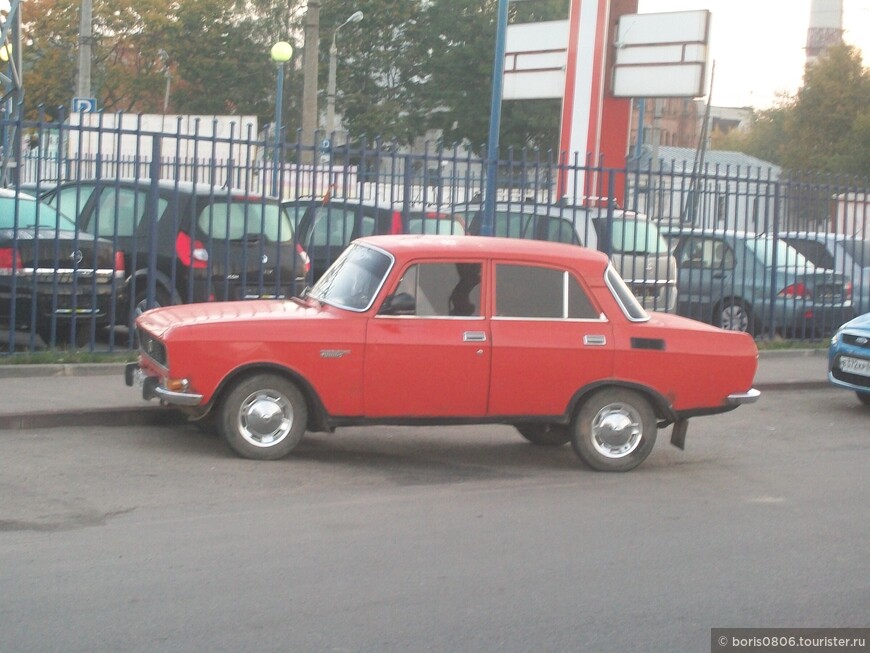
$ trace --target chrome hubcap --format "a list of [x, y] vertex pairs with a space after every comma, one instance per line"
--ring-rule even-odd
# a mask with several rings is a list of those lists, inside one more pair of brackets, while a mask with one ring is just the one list
[[293, 411], [292, 407], [286, 398], [278, 392], [273, 390], [261, 390], [249, 395], [240, 407], [238, 418], [238, 428], [241, 435], [246, 441], [257, 447], [269, 447], [279, 443], [289, 434], [293, 423]]
[[726, 330], [732, 330], [745, 332], [748, 328], [748, 319], [744, 310], [738, 306], [729, 306], [722, 310], [722, 328]]
[[603, 407], [597, 414], [592, 423], [592, 443], [597, 452], [608, 458], [621, 458], [630, 454], [639, 446], [643, 432], [643, 425], [641, 416], [632, 406], [621, 403], [614, 403]]

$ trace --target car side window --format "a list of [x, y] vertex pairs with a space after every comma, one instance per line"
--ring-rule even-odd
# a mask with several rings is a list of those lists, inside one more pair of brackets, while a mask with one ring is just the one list
[[462, 262], [460, 263], [426, 263], [413, 265], [403, 275], [393, 296], [404, 293], [414, 298], [416, 308], [414, 314], [419, 317], [475, 317], [480, 315], [480, 285], [482, 264], [475, 262]]
[[681, 249], [678, 264], [681, 267], [712, 270], [733, 269], [735, 265], [735, 257], [731, 245], [719, 239], [692, 237], [686, 240]]
[[495, 315], [502, 317], [560, 319], [598, 319], [600, 315], [582, 286], [568, 271], [527, 265], [500, 264], [496, 266], [495, 291], [496, 295]]
[[576, 231], [570, 221], [562, 218], [553, 218], [548, 221], [548, 232], [547, 239], [548, 241], [572, 244], [581, 244], [577, 237]]
[[308, 245], [317, 247], [336, 246], [345, 247], [352, 240], [355, 220], [354, 210], [338, 207], [322, 206], [316, 208], [315, 221]]
[[94, 186], [88, 186], [82, 185], [62, 188], [55, 196], [54, 194], [47, 203], [55, 208], [61, 213], [77, 222], [77, 216], [83, 209], [89, 200], [94, 190]]
[[99, 197], [99, 201], [84, 228], [87, 232], [109, 238], [115, 235], [121, 237], [132, 237], [143, 217], [146, 209], [147, 191], [141, 191], [125, 188], [104, 188]]

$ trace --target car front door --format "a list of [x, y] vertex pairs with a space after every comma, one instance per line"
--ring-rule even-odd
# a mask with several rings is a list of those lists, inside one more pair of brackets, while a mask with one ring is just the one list
[[678, 297], [679, 313], [704, 322], [715, 322], [717, 316], [713, 316], [713, 309], [721, 304], [723, 298], [741, 296], [743, 289], [736, 285], [734, 276], [735, 258], [731, 244], [720, 238], [701, 236], [687, 236], [678, 246], [675, 251], [678, 269]]
[[[370, 418], [401, 417], [419, 418], [478, 417], [486, 414], [490, 370], [491, 344], [488, 323], [480, 301], [486, 286], [482, 261], [431, 262], [421, 261], [408, 266], [401, 274], [399, 283], [392, 291], [395, 309], [389, 308], [387, 300], [376, 317], [370, 320], [367, 329], [365, 377], [365, 414]], [[404, 300], [399, 311], [399, 297]]]
[[613, 341], [611, 324], [606, 320], [581, 281], [567, 270], [528, 264], [497, 263], [495, 267], [495, 298], [491, 323], [492, 341], [492, 367], [489, 412], [490, 416], [563, 416], [576, 391], [596, 381], [611, 377], [613, 366]]

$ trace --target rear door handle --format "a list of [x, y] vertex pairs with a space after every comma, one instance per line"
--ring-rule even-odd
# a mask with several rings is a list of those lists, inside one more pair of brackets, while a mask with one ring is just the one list
[[485, 342], [487, 338], [486, 337], [486, 333], [481, 331], [467, 331], [463, 333], [463, 342]]

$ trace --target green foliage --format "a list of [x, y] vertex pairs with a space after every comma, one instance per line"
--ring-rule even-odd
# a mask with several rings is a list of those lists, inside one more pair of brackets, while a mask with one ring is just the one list
[[[170, 82], [169, 114], [255, 114], [263, 121], [271, 121], [275, 103], [275, 64], [268, 59], [271, 45], [278, 40], [289, 40], [296, 51], [285, 71], [285, 121], [290, 135], [300, 123], [303, 49], [301, 26], [307, 5], [303, 0], [277, 3], [272, 0], [93, 0], [94, 29], [92, 87], [101, 110], [146, 113], [162, 113], [167, 78]], [[344, 25], [337, 34], [338, 56], [336, 109], [350, 135], [409, 144], [438, 130], [445, 145], [464, 144], [481, 153], [488, 137], [493, 59], [498, 0], [332, 0], [322, 3], [320, 13], [319, 89], [324, 89], [318, 107], [325, 111], [329, 48], [336, 27], [357, 10], [365, 12], [362, 23]], [[41, 103], [54, 118], [54, 107], [70, 105], [77, 73], [79, 0], [32, 0], [24, 5], [25, 32], [32, 42], [25, 52], [26, 107], [32, 119]], [[560, 103], [552, 101], [509, 101], [502, 104], [501, 148], [535, 147], [546, 150], [557, 148]], [[566, 18], [569, 0], [538, 0], [510, 3], [511, 22]]]
[[862, 67], [860, 51], [844, 44], [833, 47], [805, 72], [804, 85], [793, 98], [785, 98], [778, 107], [758, 113], [749, 132], [714, 139], [713, 147], [742, 151], [774, 163], [794, 173], [813, 171], [867, 177], [870, 173], [870, 70]]

